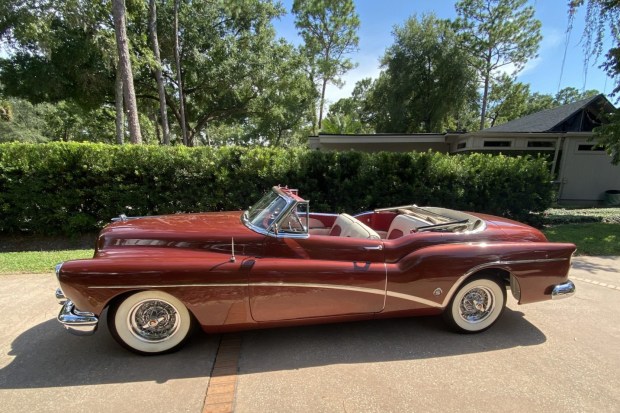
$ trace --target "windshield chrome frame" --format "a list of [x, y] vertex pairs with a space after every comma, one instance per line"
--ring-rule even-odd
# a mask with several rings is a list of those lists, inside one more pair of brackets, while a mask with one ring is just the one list
[[[253, 231], [263, 235], [275, 238], [292, 238], [305, 239], [309, 237], [309, 201], [299, 202], [292, 198], [278, 187], [274, 186], [272, 189], [278, 196], [285, 200], [286, 205], [282, 211], [278, 215], [267, 229], [254, 225], [249, 218], [249, 209], [244, 211], [241, 217], [242, 223], [247, 227]], [[293, 209], [302, 204], [306, 204], [306, 220], [305, 233], [293, 233], [277, 231], [277, 232], [273, 230], [277, 228], [284, 217], [288, 216]]]

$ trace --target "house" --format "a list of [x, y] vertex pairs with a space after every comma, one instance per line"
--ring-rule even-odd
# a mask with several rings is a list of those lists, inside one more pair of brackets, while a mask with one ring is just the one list
[[433, 151], [453, 154], [474, 152], [499, 153], [518, 155], [527, 154], [541, 154], [546, 155], [557, 178], [559, 201], [572, 204], [593, 204], [602, 200], [606, 190], [620, 189], [620, 165], [612, 165], [610, 156], [593, 142], [589, 141], [593, 134], [592, 129], [600, 124], [601, 114], [613, 110], [614, 106], [602, 94], [587, 99], [532, 114], [497, 126], [474, 132], [465, 133], [344, 135], [322, 134], [309, 138], [309, 148], [321, 150], [347, 150], [352, 149], [369, 152], [382, 151]]

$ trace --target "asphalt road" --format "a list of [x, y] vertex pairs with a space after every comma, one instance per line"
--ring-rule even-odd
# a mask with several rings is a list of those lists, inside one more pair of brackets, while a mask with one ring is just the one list
[[[620, 411], [620, 258], [579, 258], [574, 261], [571, 277], [577, 286], [577, 295], [570, 299], [519, 306], [510, 296], [507, 311], [491, 330], [477, 335], [455, 335], [444, 330], [441, 320], [436, 317], [401, 319], [243, 332], [234, 412], [430, 412], [467, 411], [547, 412]], [[57, 283], [52, 275], [0, 275], [0, 412], [201, 412], [220, 336], [197, 335], [177, 354], [154, 357], [138, 357], [119, 347], [110, 336], [104, 322], [94, 336], [77, 338], [65, 332], [55, 320], [59, 307], [52, 296]]]

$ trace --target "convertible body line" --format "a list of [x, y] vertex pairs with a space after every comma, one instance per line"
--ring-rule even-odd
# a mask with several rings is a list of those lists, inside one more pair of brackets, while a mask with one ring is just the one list
[[529, 226], [500, 217], [433, 207], [404, 206], [365, 212], [355, 216], [310, 212], [308, 202], [288, 188], [275, 187], [247, 211], [172, 215], [118, 220], [104, 228], [97, 240], [93, 259], [68, 261], [56, 268], [61, 290], [56, 295], [63, 306], [58, 320], [71, 332], [83, 335], [94, 333], [103, 310], [108, 308], [108, 325], [113, 336], [123, 346], [141, 354], [157, 354], [179, 348], [191, 324], [197, 322], [205, 332], [222, 332], [258, 328], [394, 317], [442, 314], [452, 329], [467, 333], [484, 331], [499, 318], [505, 306], [508, 289], [520, 305], [571, 296], [576, 291], [568, 276], [574, 244], [549, 243], [541, 232]]

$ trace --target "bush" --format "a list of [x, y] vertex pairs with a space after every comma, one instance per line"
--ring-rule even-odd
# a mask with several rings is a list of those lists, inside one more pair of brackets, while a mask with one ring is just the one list
[[551, 178], [545, 160], [526, 157], [511, 157], [476, 154], [451, 156], [435, 153], [403, 153], [321, 152], [302, 149], [224, 147], [217, 149], [205, 147], [199, 148], [68, 143], [32, 144], [10, 143], [0, 145], [0, 232], [25, 232], [47, 234], [75, 234], [98, 229], [122, 212], [130, 216], [190, 212], [245, 209], [273, 185], [280, 184], [299, 189], [302, 196], [310, 200], [312, 211], [356, 213], [374, 208], [408, 204], [431, 205], [496, 214], [528, 221], [531, 212], [543, 212], [552, 202]]

